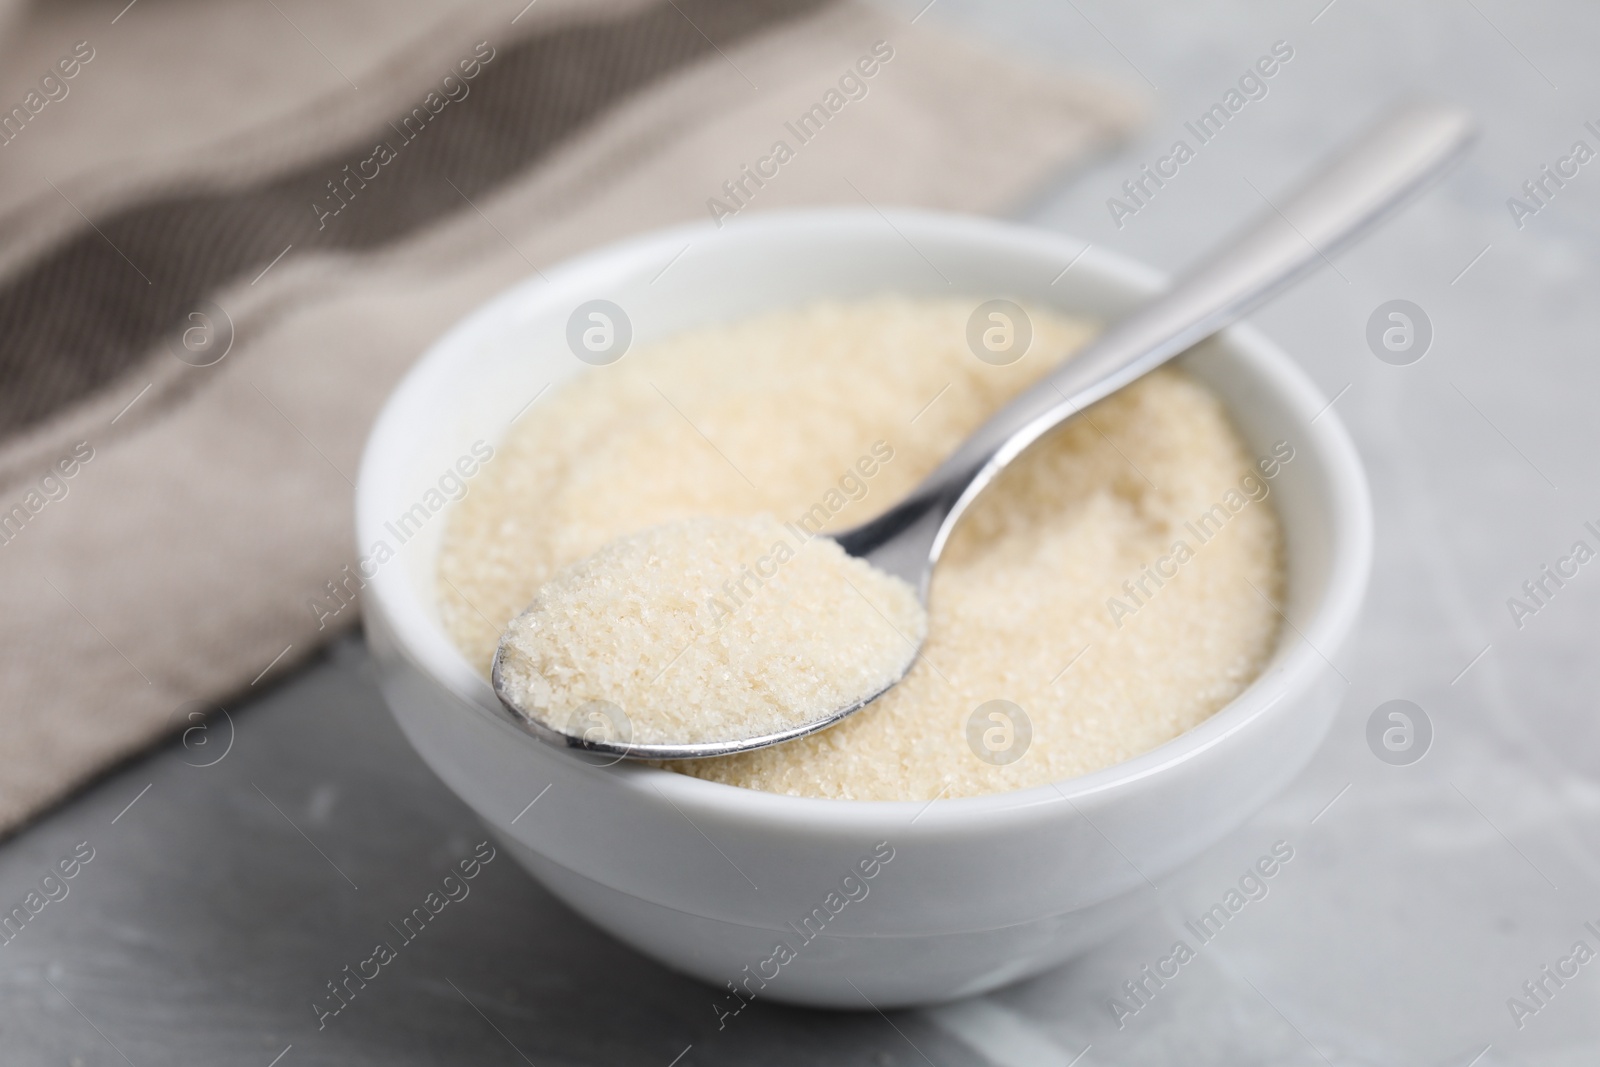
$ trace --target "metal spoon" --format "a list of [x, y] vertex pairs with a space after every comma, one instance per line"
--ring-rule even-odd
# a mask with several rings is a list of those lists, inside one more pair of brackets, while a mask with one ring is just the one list
[[[1475, 137], [1475, 123], [1464, 110], [1416, 102], [1393, 111], [1322, 166], [1301, 187], [1220, 246], [1161, 295], [1117, 323], [1002, 408], [967, 439], [905, 499], [874, 520], [833, 536], [847, 552], [909, 582], [926, 604], [933, 570], [956, 522], [995, 476], [1033, 443], [1083, 409], [1146, 374], [1260, 306], [1367, 233], [1379, 221], [1426, 186], [1460, 156]], [[827, 728], [873, 701], [887, 689], [826, 717], [781, 732], [737, 740], [680, 745], [631, 743], [603, 702], [593, 702], [593, 728], [559, 732], [521, 712], [501, 690], [498, 652], [493, 675], [496, 692], [519, 725], [545, 740], [614, 760], [699, 758], [754, 750]]]

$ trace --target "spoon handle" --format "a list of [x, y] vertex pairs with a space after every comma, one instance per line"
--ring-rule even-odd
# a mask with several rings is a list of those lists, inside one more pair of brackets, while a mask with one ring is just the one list
[[1049, 430], [1240, 318], [1326, 262], [1427, 185], [1471, 145], [1475, 124], [1464, 110], [1440, 105], [1413, 102], [1388, 115], [1318, 169], [1292, 194], [1268, 206], [1254, 221], [1187, 272], [1171, 288], [1107, 330], [996, 413], [897, 506], [875, 520], [837, 537], [846, 550], [910, 581], [925, 595], [932, 561], [937, 559], [956, 519], [1001, 469]]

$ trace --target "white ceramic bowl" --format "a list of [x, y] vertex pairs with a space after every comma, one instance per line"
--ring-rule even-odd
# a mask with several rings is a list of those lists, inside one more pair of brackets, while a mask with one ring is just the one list
[[[581, 302], [612, 300], [631, 318], [635, 345], [691, 326], [819, 299], [880, 293], [1005, 296], [1099, 318], [1119, 316], [1162, 284], [1155, 272], [1067, 237], [987, 220], [925, 213], [828, 210], [764, 215], [719, 229], [696, 225], [643, 236], [582, 256], [502, 293], [440, 338], [399, 386], [376, 423], [363, 460], [357, 497], [360, 552], [382, 541], [399, 552], [370, 579], [364, 614], [384, 693], [405, 734], [435, 772], [478, 813], [508, 850], [552, 892], [600, 927], [665, 964], [713, 984], [708, 999], [734, 1011], [727, 983], [772, 999], [831, 1007], [904, 1006], [972, 995], [1050, 968], [1112, 933], [1150, 894], [1144, 877], [1160, 878], [1237, 827], [1303, 768], [1327, 730], [1344, 685], [1330, 665], [1357, 616], [1371, 564], [1371, 512], [1359, 456], [1323, 396], [1278, 348], [1243, 326], [1183, 357], [1184, 366], [1221, 395], [1254, 455], [1286, 439], [1296, 454], [1272, 484], [1288, 542], [1290, 620], [1269, 669], [1237, 699], [1190, 732], [1132, 760], [1076, 779], [1019, 792], [925, 803], [809, 800], [752, 791], [631, 764], [599, 769], [526, 735], [507, 720], [490, 688], [441, 631], [433, 594], [434, 560], [446, 515], [433, 514], [400, 545], [392, 527], [479, 439], [494, 444], [512, 417], [547, 384], [589, 369], [566, 346], [567, 319]], [[865, 881], [857, 867], [876, 850], [893, 857]]]

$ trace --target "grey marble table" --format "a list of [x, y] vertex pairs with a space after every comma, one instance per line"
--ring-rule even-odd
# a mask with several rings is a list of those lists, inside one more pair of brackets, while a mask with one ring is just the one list
[[[647, 961], [582, 922], [508, 862], [498, 862], [321, 1031], [311, 1001], [482, 836], [472, 816], [420, 765], [380, 705], [362, 644], [353, 638], [248, 707], [113, 773], [0, 848], [0, 906], [20, 902], [64, 857], [94, 855], [0, 954], [0, 1064], [240, 1064], [578, 1063], [1157, 1064], [1593, 1064], [1600, 1055], [1600, 965], [1573, 956], [1577, 941], [1599, 952], [1600, 850], [1600, 664], [1594, 656], [1600, 565], [1586, 566], [1532, 603], [1522, 589], [1600, 526], [1599, 399], [1600, 165], [1571, 163], [1575, 141], [1600, 148], [1600, 8], [1578, 2], [1513, 4], [1508, 0], [1074, 3], [937, 1], [922, 17], [965, 29], [1040, 64], [1097, 69], [1149, 95], [1153, 114], [1142, 138], [1019, 212], [1024, 218], [1174, 268], [1271, 197], [1307, 161], [1393, 99], [1419, 91], [1469, 104], [1484, 118], [1485, 137], [1472, 162], [1375, 238], [1256, 318], [1324, 387], [1368, 460], [1377, 512], [1378, 556], [1364, 624], [1337, 664], [1350, 683], [1342, 714], [1311, 768], [1252, 822], [1149, 892], [1150, 918], [1060, 971], [968, 1003], [890, 1015], [817, 1013], [761, 1004], [718, 1033], [706, 990]], [[1294, 55], [1168, 183], [1116, 219], [1107, 204], [1279, 41]], [[1123, 989], [1278, 841], [1294, 853], [1279, 875], [1170, 981], [1138, 1002]], [[1373, 312], [1396, 298], [1417, 304], [1432, 326], [1427, 354], [1404, 366], [1378, 359], [1366, 337]], [[1367, 725], [1380, 704], [1410, 700], [1432, 726], [1424, 758], [1403, 764], [1378, 759]], [[1522, 186], [1544, 179], [1537, 202]]]

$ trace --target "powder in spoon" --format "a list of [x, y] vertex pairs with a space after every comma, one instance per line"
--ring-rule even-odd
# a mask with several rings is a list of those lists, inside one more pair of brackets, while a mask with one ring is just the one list
[[530, 607], [511, 622], [501, 647], [501, 687], [517, 706], [557, 731], [571, 733], [591, 701], [605, 701], [626, 715], [627, 741], [637, 744], [680, 744], [753, 738], [821, 720], [878, 694], [905, 672], [926, 632], [927, 615], [909, 584], [845, 553], [835, 541], [765, 515], [752, 518], [699, 518], [658, 525], [608, 543], [597, 552], [559, 570], [541, 586]]

